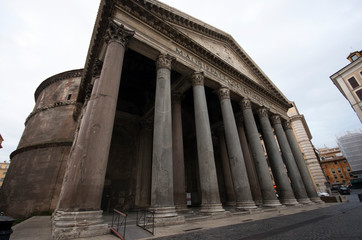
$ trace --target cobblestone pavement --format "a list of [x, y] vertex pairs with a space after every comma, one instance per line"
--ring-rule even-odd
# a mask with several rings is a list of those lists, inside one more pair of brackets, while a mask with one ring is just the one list
[[233, 240], [257, 240], [261, 239], [270, 240], [280, 240], [291, 239], [295, 240], [316, 239], [321, 240], [362, 239], [362, 203], [359, 201], [357, 193], [362, 194], [362, 189], [353, 189], [351, 195], [348, 196], [349, 202], [332, 206], [290, 215], [282, 216], [232, 225], [204, 230], [194, 231], [173, 236], [155, 238], [160, 240], [167, 239], [171, 240], [174, 239], [181, 240], [185, 239], [216, 240], [222, 239]]

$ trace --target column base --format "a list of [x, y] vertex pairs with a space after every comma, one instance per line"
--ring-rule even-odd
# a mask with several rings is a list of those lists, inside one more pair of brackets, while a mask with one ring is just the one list
[[281, 204], [289, 206], [296, 205], [298, 205], [299, 204], [297, 200], [295, 199], [280, 199]]
[[236, 206], [236, 202], [234, 201], [227, 201], [225, 205], [228, 206]]
[[190, 212], [193, 211], [189, 209], [186, 204], [181, 204], [179, 205], [175, 205], [176, 212]]
[[274, 208], [282, 206], [282, 205], [279, 200], [264, 200], [263, 203], [262, 207], [269, 207]]
[[323, 201], [322, 201], [320, 197], [313, 197], [315, 198], [310, 198], [310, 199], [312, 202], [321, 204], [325, 202]]
[[200, 214], [209, 214], [216, 213], [225, 212], [225, 210], [222, 206], [222, 204], [201, 204]]
[[256, 209], [257, 207], [253, 201], [249, 201], [245, 202], [236, 202], [236, 209], [240, 210], [244, 211], [242, 210], [247, 210]]
[[297, 199], [298, 202], [302, 204], [313, 204], [313, 202], [308, 198], [304, 198], [302, 199]]
[[102, 215], [102, 211], [101, 210], [97, 211], [82, 211], [73, 212], [57, 211], [53, 213], [52, 220], [52, 237], [56, 240], [67, 239], [84, 238], [97, 236], [104, 235], [110, 233], [109, 229], [108, 224], [103, 223]]
[[154, 220], [155, 226], [159, 226], [174, 225], [186, 223], [185, 222], [184, 216], [178, 216], [177, 212], [175, 207], [153, 207], [148, 209], [150, 210], [148, 211], [153, 211], [154, 213]]
[[149, 211], [155, 212], [154, 213], [155, 220], [157, 218], [163, 218], [174, 217], [178, 215], [174, 206], [170, 207], [153, 207], [149, 208]]

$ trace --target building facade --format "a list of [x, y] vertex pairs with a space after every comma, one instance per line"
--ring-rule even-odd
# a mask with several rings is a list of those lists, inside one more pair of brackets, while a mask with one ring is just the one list
[[326, 179], [331, 187], [335, 186], [346, 185], [351, 185], [351, 180], [355, 179], [352, 173], [351, 167], [346, 158], [342, 154], [341, 150], [338, 148], [321, 148], [323, 149], [318, 149], [321, 165]]
[[[19, 215], [25, 212], [54, 210], [52, 221], [52, 231], [55, 239], [66, 239], [104, 234], [108, 232], [108, 226], [102, 222], [102, 212], [114, 208], [126, 210], [137, 208], [147, 208], [155, 212], [156, 224], [175, 224], [186, 221], [177, 213], [186, 209], [186, 194], [190, 193], [192, 206], [199, 206], [201, 214], [227, 216], [224, 206], [232, 204], [236, 209], [241, 211], [264, 207], [277, 207], [283, 205], [309, 204], [320, 200], [290, 123], [287, 113], [291, 103], [234, 40], [230, 35], [171, 7], [154, 0], [141, 1], [103, 0], [100, 5], [84, 69], [58, 74], [43, 82], [35, 93], [36, 105], [26, 122], [26, 127], [18, 148], [12, 155], [12, 162], [2, 193], [1, 206], [9, 215]], [[21, 189], [21, 184], [33, 174], [39, 176], [36, 183]], [[21, 200], [28, 203], [18, 211], [17, 206]], [[281, 194], [276, 197], [272, 178]], [[50, 183], [44, 191], [41, 181]], [[265, 143], [268, 162], [260, 139]], [[268, 161], [273, 176], [269, 172]]]
[[320, 164], [316, 154], [315, 149], [311, 142], [312, 136], [306, 121], [304, 115], [300, 114], [294, 102], [292, 102], [293, 107], [288, 110], [288, 115], [290, 118], [294, 132], [307, 165], [316, 187], [320, 192], [327, 192], [328, 186], [325, 184], [327, 183]]
[[361, 149], [362, 143], [362, 132], [360, 129], [359, 131], [349, 132], [341, 136], [337, 137], [337, 141], [340, 148], [344, 156], [345, 156], [349, 163], [354, 177], [351, 181], [352, 185], [356, 187], [362, 187], [362, 147]]
[[357, 51], [350, 54], [347, 58], [351, 63], [346, 66], [331, 76], [329, 76], [338, 89], [349, 102], [356, 113], [361, 122], [362, 120], [362, 56], [362, 51]]

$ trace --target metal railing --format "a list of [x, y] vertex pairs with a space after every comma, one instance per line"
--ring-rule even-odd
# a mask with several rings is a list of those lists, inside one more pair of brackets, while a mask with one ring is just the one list
[[154, 213], [153, 211], [143, 210], [138, 210], [137, 214], [136, 223], [137, 226], [140, 227], [154, 235]]
[[112, 223], [111, 230], [116, 236], [123, 240], [125, 240], [126, 228], [126, 226], [127, 214], [121, 212], [115, 209], [113, 209]]

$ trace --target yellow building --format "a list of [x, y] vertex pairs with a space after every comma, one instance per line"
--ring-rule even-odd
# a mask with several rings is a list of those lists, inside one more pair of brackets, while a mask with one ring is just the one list
[[318, 149], [320, 160], [321, 166], [325, 176], [331, 187], [337, 185], [351, 185], [350, 181], [353, 177], [351, 172], [351, 168], [348, 162], [338, 147], [334, 148], [326, 148]]
[[331, 76], [330, 77], [333, 82], [346, 99], [349, 101], [352, 107], [358, 116], [362, 123], [362, 56], [362, 51], [351, 52], [347, 58], [351, 63], [346, 66]]
[[5, 160], [3, 163], [0, 163], [0, 189], [2, 185], [5, 178], [5, 176], [9, 167], [9, 164], [11, 163], [7, 163]]

